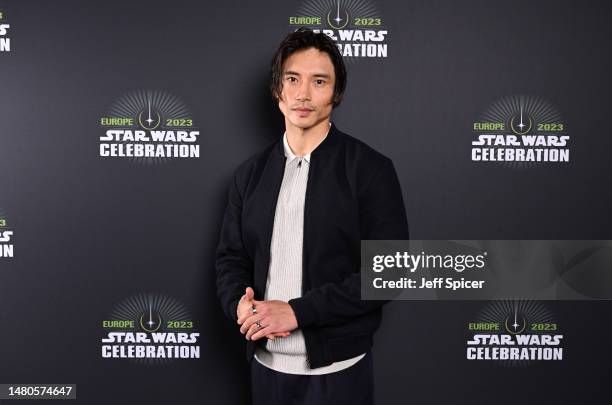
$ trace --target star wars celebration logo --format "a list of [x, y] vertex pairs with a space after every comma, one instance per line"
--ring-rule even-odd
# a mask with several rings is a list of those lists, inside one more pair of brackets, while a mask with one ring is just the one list
[[482, 361], [497, 361], [500, 365], [511, 366], [524, 366], [543, 361], [561, 361], [563, 357], [563, 335], [559, 324], [551, 312], [543, 304], [533, 301], [494, 301], [487, 305], [482, 311], [475, 321], [467, 323], [468, 338], [467, 343], [467, 360]]
[[473, 162], [496, 162], [515, 167], [526, 167], [541, 164], [568, 163], [570, 159], [570, 151], [569, 146], [570, 136], [566, 133], [567, 128], [560, 114], [552, 105], [541, 99], [529, 96], [511, 96], [500, 99], [483, 112], [481, 116], [474, 122], [472, 127], [473, 135], [471, 157]]
[[385, 27], [383, 17], [375, 4], [367, 0], [311, 0], [303, 3], [296, 13], [288, 19], [290, 28], [294, 30], [300, 27], [307, 27], [316, 32], [323, 32], [336, 42], [341, 54], [347, 58], [386, 58], [388, 54], [388, 31]]
[[158, 294], [139, 294], [123, 300], [116, 305], [109, 317], [101, 322], [104, 334], [101, 340], [101, 357], [105, 359], [130, 359], [147, 364], [155, 364], [166, 363], [176, 359], [195, 359], [200, 358], [200, 347], [198, 343], [200, 334], [196, 329], [196, 325], [190, 313], [182, 303], [172, 298]]
[[104, 133], [99, 137], [99, 155], [104, 158], [130, 158], [142, 163], [158, 163], [174, 158], [200, 158], [200, 147], [198, 140], [200, 134], [188, 108], [181, 100], [173, 95], [161, 91], [139, 90], [125, 95], [117, 100], [110, 109], [107, 115], [100, 118], [100, 125]]
[[13, 246], [14, 231], [9, 227], [9, 223], [5, 214], [0, 209], [0, 259], [14, 258], [14, 244]]
[[10, 37], [8, 37], [11, 26], [8, 22], [6, 14], [4, 10], [0, 9], [0, 52], [11, 52], [11, 42]]

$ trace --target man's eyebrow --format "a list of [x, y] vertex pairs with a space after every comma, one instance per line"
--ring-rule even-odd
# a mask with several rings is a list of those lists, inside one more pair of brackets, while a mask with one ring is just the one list
[[[324, 78], [329, 79], [330, 77], [331, 76], [325, 73], [316, 73], [311, 76], [318, 78]], [[285, 71], [284, 70], [283, 75], [288, 75], [301, 76], [301, 74], [297, 72], [293, 71]]]

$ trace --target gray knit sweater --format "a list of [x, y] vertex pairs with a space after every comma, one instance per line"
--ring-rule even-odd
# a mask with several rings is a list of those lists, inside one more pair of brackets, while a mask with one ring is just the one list
[[[310, 159], [310, 154], [302, 157], [295, 156], [288, 144], [286, 134], [283, 139], [286, 161], [286, 166], [276, 207], [271, 244], [271, 257], [265, 293], [265, 300], [281, 300], [287, 302], [291, 299], [301, 297], [302, 275], [302, 261], [304, 206]], [[305, 341], [301, 330], [296, 329], [287, 337], [267, 341], [265, 349], [257, 349], [255, 359], [265, 366], [274, 370], [285, 373], [314, 375], [336, 372], [347, 368], [358, 362], [366, 353], [347, 360], [337, 362], [325, 367], [311, 369], [307, 361]]]

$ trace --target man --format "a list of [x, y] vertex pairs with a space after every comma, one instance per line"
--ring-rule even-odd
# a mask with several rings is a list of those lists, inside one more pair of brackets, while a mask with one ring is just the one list
[[237, 169], [231, 185], [216, 258], [218, 296], [227, 315], [238, 323], [247, 340], [247, 357], [251, 362], [251, 381], [254, 404], [373, 404], [373, 379], [371, 354], [372, 338], [380, 323], [382, 301], [361, 301], [360, 296], [360, 241], [368, 239], [408, 239], [408, 230], [401, 190], [392, 162], [362, 142], [339, 131], [330, 121], [331, 110], [340, 104], [346, 85], [346, 72], [341, 55], [331, 39], [307, 29], [300, 29], [286, 36], [273, 58], [271, 90], [285, 119], [285, 135], [270, 147], [246, 161]]

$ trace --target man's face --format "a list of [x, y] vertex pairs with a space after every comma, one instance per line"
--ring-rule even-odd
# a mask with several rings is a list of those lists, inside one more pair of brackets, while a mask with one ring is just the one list
[[315, 48], [309, 48], [302, 50], [296, 51], [287, 58], [283, 65], [282, 90], [279, 100], [279, 107], [285, 117], [286, 125], [291, 125], [303, 129], [311, 128], [324, 121], [328, 120], [332, 110], [332, 100], [334, 92], [335, 80], [334, 66], [328, 54]]

